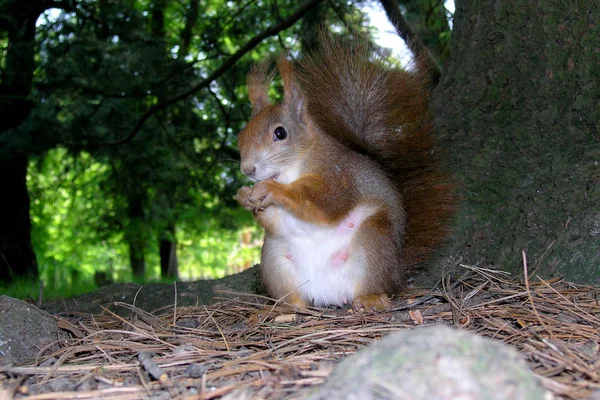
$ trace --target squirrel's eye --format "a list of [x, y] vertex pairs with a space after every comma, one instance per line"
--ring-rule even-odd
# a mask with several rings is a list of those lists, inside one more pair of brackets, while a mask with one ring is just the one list
[[274, 141], [278, 141], [283, 140], [287, 138], [287, 133], [286, 129], [282, 126], [277, 126], [279, 127], [276, 127], [273, 133], [273, 139]]

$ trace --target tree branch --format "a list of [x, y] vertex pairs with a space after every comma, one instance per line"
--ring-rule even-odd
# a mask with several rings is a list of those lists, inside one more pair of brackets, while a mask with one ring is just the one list
[[410, 49], [417, 58], [422, 58], [433, 76], [432, 77], [433, 81], [437, 83], [441, 75], [441, 68], [432, 56], [429, 50], [414, 32], [402, 14], [398, 4], [396, 0], [380, 0], [381, 3], [390, 21], [396, 30], [398, 34], [405, 42]]
[[278, 32], [291, 26], [304, 16], [309, 10], [323, 0], [308, 0], [293, 14], [288, 17], [277, 24], [270, 27], [261, 33], [251, 39], [235, 53], [225, 60], [221, 66], [215, 70], [212, 74], [189, 89], [175, 96], [165, 100], [151, 107], [141, 116], [132, 130], [128, 135], [115, 141], [97, 145], [98, 146], [110, 146], [123, 144], [133, 139], [137, 133], [141, 130], [147, 120], [155, 113], [162, 110], [175, 103], [186, 98], [207, 87], [214, 81], [234, 66], [237, 61], [268, 37], [276, 35]]

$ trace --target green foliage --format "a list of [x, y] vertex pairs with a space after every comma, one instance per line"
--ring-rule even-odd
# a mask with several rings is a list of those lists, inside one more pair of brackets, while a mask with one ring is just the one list
[[8, 41], [7, 36], [5, 32], [0, 32], [0, 70], [4, 70], [5, 66], [6, 53], [8, 45]]
[[[132, 281], [127, 247], [123, 241], [123, 227], [116, 217], [115, 202], [108, 192], [100, 190], [110, 175], [108, 166], [94, 160], [88, 153], [83, 152], [76, 156], [70, 154], [63, 147], [49, 152], [30, 165], [28, 182], [32, 205], [31, 210], [33, 226], [32, 235], [40, 269], [40, 278], [50, 290], [45, 296], [49, 298], [67, 288], [74, 287], [94, 288], [94, 276], [96, 272], [104, 272], [114, 281]], [[177, 236], [180, 274], [182, 279], [216, 278], [236, 272], [258, 262], [261, 234], [257, 226], [242, 228], [253, 224], [251, 216], [243, 210], [222, 207], [205, 191], [202, 206], [190, 207], [181, 217]], [[10, 290], [24, 291], [23, 286], [31, 297], [35, 298], [37, 283], [25, 282]], [[147, 248], [149, 265], [158, 266], [157, 248]], [[160, 280], [160, 271], [155, 267], [147, 272], [147, 280]], [[248, 231], [252, 237], [249, 243], [242, 243], [242, 235]], [[136, 228], [144, 229], [143, 223]], [[151, 237], [155, 232], [147, 232]]]
[[108, 167], [94, 160], [88, 153], [82, 153], [77, 156], [70, 155], [63, 147], [48, 153], [30, 165], [28, 183], [31, 201], [32, 235], [34, 247], [40, 268], [40, 279], [44, 280], [50, 288], [73, 283], [82, 277], [93, 282], [94, 271], [110, 271], [115, 274], [115, 278], [126, 278], [130, 276], [129, 269], [122, 256], [127, 251], [122, 241], [122, 234], [118, 228], [110, 225], [111, 221], [109, 217], [115, 213], [115, 202], [110, 195], [100, 189], [108, 176]]
[[[84, 18], [77, 18], [64, 12], [53, 25], [40, 31], [42, 54], [35, 94], [42, 104], [34, 115], [32, 124], [46, 127], [46, 133], [78, 158], [82, 150], [104, 167], [102, 178], [98, 177], [98, 190], [107, 199], [106, 206], [95, 207], [96, 217], [86, 221], [98, 244], [91, 251], [98, 256], [106, 252], [115, 259], [88, 257], [111, 271], [113, 279], [131, 279], [127, 265], [128, 243], [135, 243], [146, 256], [147, 265], [158, 265], [155, 243], [169, 224], [183, 224], [188, 233], [178, 226], [178, 236], [201, 235], [206, 233], [184, 219], [192, 215], [201, 220], [233, 205], [232, 197], [238, 184], [237, 164], [220, 162], [223, 152], [234, 155], [234, 135], [246, 119], [246, 112], [232, 104], [236, 99], [228, 98], [216, 82], [209, 92], [183, 100], [149, 119], [133, 139], [117, 146], [104, 146], [100, 144], [120, 139], [132, 129], [136, 119], [150, 107], [191, 87], [205, 72], [217, 68], [220, 61], [213, 58], [201, 64], [197, 60], [207, 56], [201, 51], [184, 55], [178, 50], [179, 32], [185, 25], [185, 10], [169, 1], [164, 9], [157, 10], [154, 3], [140, 3], [86, 5]], [[41, 270], [55, 275], [51, 266], [57, 263], [51, 252], [41, 250]], [[244, 85], [243, 74], [226, 83], [240, 89]], [[152, 15], [163, 12], [165, 25], [157, 28]], [[157, 268], [148, 267], [146, 278], [157, 278], [160, 274]], [[213, 270], [224, 270], [225, 262], [215, 265], [215, 260], [208, 262]], [[87, 17], [97, 12], [104, 19], [91, 22]], [[224, 41], [226, 51], [234, 51], [233, 41]], [[223, 241], [209, 241], [205, 246], [220, 247]], [[208, 37], [198, 45], [205, 48], [214, 37]], [[240, 229], [233, 223], [218, 223], [230, 229]], [[184, 274], [191, 278], [202, 274], [189, 271]], [[191, 270], [180, 260], [180, 271]], [[87, 274], [92, 273], [86, 265], [79, 265]], [[66, 34], [53, 34], [57, 26]], [[52, 211], [67, 218], [62, 209]], [[73, 226], [70, 220], [64, 222], [65, 226]], [[196, 258], [182, 255], [191, 262]], [[90, 236], [85, 243], [94, 243]]]
[[[181, 255], [179, 259], [181, 263], [180, 270], [180, 277], [184, 279], [213, 278], [220, 278], [227, 275], [244, 270], [258, 262], [259, 257], [262, 233], [258, 227], [249, 227], [241, 231], [215, 230], [206, 231], [197, 235], [191, 235], [185, 240], [180, 240]], [[246, 231], [253, 237], [251, 243], [244, 243], [241, 239]]]
[[[302, 47], [309, 48], [319, 27], [330, 26], [338, 33], [349, 34], [348, 26], [364, 27], [366, 18], [356, 6], [365, 2], [325, 1], [311, 11], [304, 21], [266, 39], [200, 91], [189, 91], [221, 67], [234, 54], [257, 35], [297, 11], [300, 2], [165, 0], [96, 1], [78, 0], [65, 10], [50, 9], [37, 21], [34, 84], [29, 99], [35, 105], [26, 122], [14, 130], [1, 132], [0, 155], [27, 154], [31, 161], [27, 181], [31, 202], [33, 244], [47, 292], [57, 289], [66, 294], [66, 287], [94, 287], [94, 274], [101, 271], [114, 281], [132, 280], [129, 251], [145, 259], [145, 279], [160, 280], [158, 241], [165, 238], [177, 243], [179, 275], [182, 279], [216, 278], [258, 262], [261, 235], [250, 214], [238, 207], [232, 197], [243, 182], [237, 159], [236, 134], [251, 116], [246, 96], [245, 74], [252, 64], [282, 50], [296, 56]], [[9, 37], [0, 28], [0, 68], [4, 69]], [[178, 100], [154, 110], [167, 100], [179, 96]]]

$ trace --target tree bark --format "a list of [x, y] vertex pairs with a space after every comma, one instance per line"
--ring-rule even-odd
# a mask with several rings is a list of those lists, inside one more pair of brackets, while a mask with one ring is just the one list
[[193, 30], [196, 25], [198, 19], [199, 11], [199, 0], [190, 0], [189, 8], [186, 14], [186, 20], [184, 28], [180, 35], [180, 46], [178, 52], [178, 58], [184, 61], [184, 58], [188, 55], [192, 39]]
[[[174, 220], [169, 220], [165, 227], [160, 227], [158, 244], [159, 250], [161, 277], [169, 279], [178, 279], [178, 264], [176, 248], [176, 230]], [[165, 24], [164, 15], [167, 4], [166, 0], [157, 0], [153, 3], [152, 14], [152, 33], [153, 39], [160, 43], [166, 43], [165, 30]], [[189, 47], [192, 31], [197, 17], [198, 9], [198, 2], [193, 0], [191, 4], [191, 8], [186, 18], [186, 23], [181, 33], [181, 42]], [[157, 92], [158, 102], [162, 102], [166, 95], [171, 91], [168, 85], [154, 91]], [[172, 207], [172, 193], [164, 193], [166, 203]], [[179, 48], [178, 57], [184, 58], [188, 53]], [[165, 59], [168, 57], [166, 48], [162, 45], [162, 51]], [[164, 112], [160, 119], [168, 120], [169, 116]]]
[[438, 63], [444, 71], [449, 54], [449, 46], [451, 30], [445, 5], [446, 0], [397, 0], [402, 7], [403, 12], [408, 24], [414, 28], [415, 33], [434, 57], [439, 61]]
[[600, 2], [588, 0], [539, 0], [491, 1], [457, 0], [449, 68], [435, 94], [433, 105], [444, 149], [459, 180], [463, 201], [446, 254], [469, 265], [479, 262], [516, 272], [523, 272], [522, 250], [526, 251], [530, 269], [543, 276], [561, 275], [568, 279], [588, 283], [600, 284], [600, 79]]
[[165, 26], [164, 28], [165, 20], [165, 16], [166, 0], [156, 0], [152, 3], [151, 24], [151, 33], [155, 40], [157, 39], [164, 43], [165, 37]]
[[130, 263], [134, 278], [143, 279], [145, 275], [145, 259], [146, 237], [143, 227], [145, 226], [144, 221], [144, 212], [142, 195], [138, 193], [128, 195], [128, 214], [129, 226], [125, 237], [128, 242]]
[[176, 228], [174, 223], [170, 223], [166, 233], [169, 234], [160, 238], [159, 247], [161, 271], [161, 278], [178, 279], [178, 266], [177, 251]]
[[441, 74], [441, 68], [437, 63], [430, 53], [429, 49], [425, 46], [421, 40], [414, 32], [410, 25], [403, 16], [396, 0], [380, 0], [381, 3], [391, 23], [394, 27], [398, 34], [406, 43], [415, 56], [424, 60], [426, 65], [429, 69], [432, 76], [432, 81], [437, 83]]
[[[35, 23], [42, 10], [41, 3], [37, 1], [27, 2], [12, 2], [3, 3], [0, 11], [3, 15], [3, 22], [0, 28], [8, 32], [8, 45], [4, 67], [1, 72], [0, 91], [0, 147], [0, 185], [3, 195], [3, 207], [0, 207], [0, 281], [10, 282], [18, 277], [37, 278], [38, 274], [37, 264], [31, 241], [30, 201], [27, 190], [26, 178], [28, 161], [27, 148], [9, 147], [10, 140], [9, 136], [17, 134], [13, 131], [27, 119], [33, 107], [28, 97], [31, 92], [33, 73], [35, 66], [34, 56], [35, 34]], [[22, 143], [28, 143], [29, 138], [22, 138]]]
[[3, 193], [3, 205], [0, 210], [0, 282], [8, 283], [18, 278], [37, 279], [38, 271], [36, 259], [31, 240], [30, 200], [28, 195], [26, 181], [28, 159], [25, 155], [0, 161], [0, 171], [3, 171], [0, 180]]

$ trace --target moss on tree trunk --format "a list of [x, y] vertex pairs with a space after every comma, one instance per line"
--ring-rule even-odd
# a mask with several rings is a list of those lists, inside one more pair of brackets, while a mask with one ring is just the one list
[[446, 255], [455, 255], [470, 264], [482, 261], [513, 272], [522, 271], [521, 250], [526, 250], [531, 265], [539, 261], [537, 272], [543, 276], [561, 275], [568, 279], [586, 283], [600, 283], [600, 2], [589, 0], [537, 0], [489, 1], [457, 0], [449, 67], [434, 96], [433, 107], [441, 137], [441, 143], [460, 182], [461, 206]]

